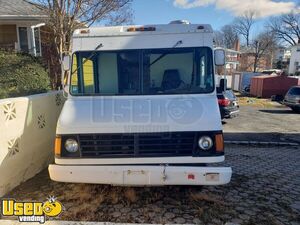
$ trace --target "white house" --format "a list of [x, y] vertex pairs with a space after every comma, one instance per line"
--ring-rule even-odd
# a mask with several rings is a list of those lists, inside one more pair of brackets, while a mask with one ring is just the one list
[[228, 74], [232, 74], [237, 71], [238, 71], [239, 63], [240, 65], [239, 58], [240, 52], [232, 49], [224, 49], [226, 54], [226, 73]]
[[288, 73], [291, 75], [291, 74], [300, 73], [300, 44], [297, 45], [293, 46], [292, 45], [291, 52], [291, 56], [290, 60], [289, 69]]

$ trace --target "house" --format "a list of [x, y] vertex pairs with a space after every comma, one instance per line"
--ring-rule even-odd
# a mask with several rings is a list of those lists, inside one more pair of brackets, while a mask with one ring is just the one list
[[[239, 67], [240, 61], [239, 63], [240, 57], [240, 43], [238, 39], [234, 42], [232, 49], [220, 47], [225, 51], [226, 61], [225, 67], [226, 69], [226, 73], [227, 75], [231, 75], [239, 71]], [[220, 74], [224, 74], [224, 67], [218, 67], [217, 70], [217, 74], [222, 75]], [[218, 48], [220, 48], [219, 46]]]
[[274, 51], [273, 60], [273, 68], [281, 69], [282, 70], [287, 71], [289, 65], [289, 61], [291, 56], [291, 50], [292, 49], [288, 48], [281, 46], [280, 46]]
[[300, 76], [300, 44], [298, 44], [291, 47], [291, 56], [289, 66], [288, 74], [291, 75], [299, 74]]
[[[240, 57], [240, 68], [239, 66], [240, 71], [249, 72], [253, 72], [254, 70], [255, 58], [255, 54], [254, 52], [250, 50], [246, 50], [246, 51], [241, 52]], [[257, 65], [256, 72], [261, 72], [265, 70], [273, 68], [272, 67], [272, 57], [269, 57], [271, 56], [265, 54], [261, 56]]]
[[29, 53], [35, 56], [41, 56], [42, 54], [41, 34], [40, 30], [45, 24], [47, 17], [46, 13], [40, 8], [37, 5], [25, 0], [0, 0], [0, 49], [13, 50], [25, 52]]
[[225, 69], [226, 67], [226, 74], [232, 74], [238, 71], [239, 71], [239, 67], [240, 61], [239, 63], [240, 57], [240, 52], [236, 50], [229, 49], [225, 49], [226, 59], [226, 64]]
[[284, 46], [279, 46], [274, 52], [274, 60], [275, 62], [280, 61], [287, 61], [289, 60], [291, 56], [291, 52], [290, 48], [282, 47]]

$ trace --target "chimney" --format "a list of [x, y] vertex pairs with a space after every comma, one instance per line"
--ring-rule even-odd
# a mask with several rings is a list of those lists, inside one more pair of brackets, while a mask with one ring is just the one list
[[234, 50], [236, 51], [240, 51], [240, 42], [238, 37], [237, 37], [234, 43]]

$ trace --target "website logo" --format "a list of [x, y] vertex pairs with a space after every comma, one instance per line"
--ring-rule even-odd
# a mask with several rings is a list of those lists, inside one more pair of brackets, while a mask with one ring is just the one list
[[56, 217], [60, 215], [63, 209], [62, 205], [55, 197], [51, 196], [44, 202], [20, 202], [13, 199], [2, 199], [1, 204], [1, 212], [2, 216], [8, 217], [13, 216], [17, 216], [20, 223], [21, 222], [38, 222], [41, 224], [45, 223], [47, 217]]

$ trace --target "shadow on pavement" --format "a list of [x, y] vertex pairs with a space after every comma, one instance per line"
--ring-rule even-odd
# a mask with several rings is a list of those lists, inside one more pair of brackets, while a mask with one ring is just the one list
[[297, 114], [297, 113], [289, 109], [280, 110], [274, 109], [264, 109], [262, 110], [258, 110], [261, 112], [276, 114]]
[[224, 135], [224, 140], [227, 141], [248, 141], [267, 142], [276, 142], [299, 143], [300, 145], [300, 131], [297, 133], [289, 133], [269, 132], [259, 132], [261, 133], [250, 132], [240, 133], [242, 132], [237, 133], [233, 132], [225, 132]]

